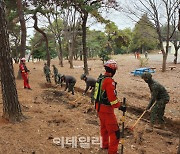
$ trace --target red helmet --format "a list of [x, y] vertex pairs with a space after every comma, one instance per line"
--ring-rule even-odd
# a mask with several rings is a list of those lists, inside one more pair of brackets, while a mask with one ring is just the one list
[[117, 70], [118, 69], [117, 62], [114, 60], [108, 60], [104, 65], [104, 67], [108, 67], [114, 70]]
[[22, 59], [21, 57], [21, 61], [24, 62], [27, 60], [23, 57]]

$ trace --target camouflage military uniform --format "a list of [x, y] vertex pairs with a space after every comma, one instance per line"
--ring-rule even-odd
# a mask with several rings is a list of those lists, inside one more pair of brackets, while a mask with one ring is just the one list
[[54, 66], [56, 65], [52, 65], [53, 67], [54, 78], [55, 84], [58, 84], [58, 69]]
[[146, 109], [149, 110], [154, 103], [156, 104], [152, 107], [150, 117], [151, 124], [154, 124], [157, 119], [159, 124], [164, 124], [164, 119], [163, 119], [165, 107], [167, 103], [168, 103], [170, 98], [169, 95], [166, 90], [161, 84], [156, 81], [152, 79], [152, 75], [149, 73], [144, 73], [142, 76], [142, 77], [147, 84], [148, 82], [148, 85], [150, 89], [151, 94], [151, 98], [148, 105]]
[[65, 75], [67, 76], [63, 75], [61, 77], [61, 83], [64, 82], [66, 83], [65, 91], [66, 91], [68, 87], [68, 92], [72, 92], [73, 96], [74, 94], [74, 87], [76, 83], [76, 79], [72, 76]]
[[51, 83], [50, 76], [51, 72], [49, 67], [48, 67], [46, 63], [44, 65], [43, 71], [44, 69], [44, 73], [46, 77], [46, 81], [49, 83]]
[[94, 92], [96, 81], [97, 80], [93, 78], [85, 75], [86, 74], [82, 74], [81, 76], [81, 80], [84, 80], [86, 83], [86, 88], [84, 92], [85, 95], [88, 90], [90, 87], [91, 93], [91, 102], [94, 102], [94, 98], [93, 95], [94, 97]]
[[58, 72], [57, 79], [58, 77], [57, 83], [61, 85], [62, 87], [61, 76], [63, 76], [59, 73]]

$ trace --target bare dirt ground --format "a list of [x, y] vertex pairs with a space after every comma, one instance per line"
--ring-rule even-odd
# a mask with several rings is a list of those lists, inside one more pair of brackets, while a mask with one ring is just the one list
[[[43, 61], [35, 63], [27, 63], [27, 67], [31, 70], [30, 79], [30, 84], [33, 90], [32, 91], [23, 89], [23, 80], [16, 80], [19, 99], [22, 106], [22, 110], [27, 119], [21, 123], [11, 124], [0, 118], [0, 154], [19, 154], [23, 153], [32, 154], [87, 154], [106, 153], [106, 151], [102, 152], [98, 151], [100, 146], [92, 144], [92, 137], [99, 137], [99, 121], [94, 108], [94, 104], [91, 104], [89, 96], [82, 96], [82, 91], [85, 87], [85, 83], [80, 80], [80, 76], [83, 72], [83, 70], [80, 66], [84, 65], [82, 61], [74, 61], [75, 69], [69, 69], [69, 65], [67, 61], [64, 61], [64, 68], [58, 67], [59, 72], [62, 74], [75, 76], [77, 80], [75, 92], [75, 96], [73, 96], [67, 92], [64, 92], [64, 87], [56, 86], [53, 80], [52, 84], [46, 84], [45, 78], [43, 72]], [[160, 72], [161, 62], [151, 60], [150, 58], [148, 66], [151, 67], [156, 67], [156, 73], [153, 74], [153, 78], [158, 81], [166, 87], [172, 100], [166, 105], [165, 116], [166, 127], [162, 130], [156, 129], [152, 132], [148, 132], [146, 128], [149, 124], [149, 113], [146, 114], [131, 133], [127, 128], [125, 132], [124, 154], [176, 154], [179, 142], [180, 118], [180, 64], [176, 64], [176, 69], [171, 70], [169, 69], [164, 73]], [[130, 72], [139, 67], [139, 61], [132, 55], [120, 55], [112, 57], [119, 62], [119, 68], [114, 78], [117, 83], [118, 98], [121, 100], [126, 96], [128, 109], [126, 113], [126, 117], [125, 126], [128, 127], [132, 126], [144, 110], [148, 103], [150, 97], [150, 93], [147, 84], [139, 77], [133, 76]], [[65, 144], [64, 148], [53, 143], [54, 138], [61, 138], [64, 137], [66, 141], [68, 137], [77, 137], [78, 140], [81, 137], [91, 137], [91, 144], [90, 148], [83, 148], [79, 141], [77, 143], [77, 148], [72, 148], [71, 144]], [[104, 72], [101, 60], [89, 60], [88, 63], [91, 68], [90, 76], [97, 78], [99, 74]], [[121, 123], [122, 112], [117, 110], [116, 113], [119, 123]], [[0, 94], [0, 113], [2, 116], [2, 98]], [[17, 76], [18, 64], [14, 64], [15, 73]], [[52, 60], [52, 64], [58, 65], [58, 60]], [[167, 66], [173, 65], [170, 61]], [[122, 147], [119, 143], [119, 149]]]

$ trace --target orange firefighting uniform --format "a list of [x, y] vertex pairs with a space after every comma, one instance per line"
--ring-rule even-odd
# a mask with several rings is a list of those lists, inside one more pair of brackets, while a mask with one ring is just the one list
[[28, 79], [28, 72], [26, 66], [22, 63], [21, 62], [19, 66], [21, 73], [22, 77], [24, 81], [24, 88], [26, 88], [30, 89], [30, 87]]
[[106, 71], [104, 80], [102, 81], [102, 85], [101, 90], [105, 92], [106, 92], [107, 99], [108, 101], [101, 102], [100, 106], [99, 111], [98, 110], [98, 102], [96, 102], [96, 109], [98, 112], [98, 114], [100, 121], [100, 126], [102, 141], [102, 148], [104, 149], [108, 149], [108, 154], [117, 154], [118, 149], [118, 145], [120, 138], [120, 132], [115, 114], [114, 113], [114, 108], [118, 108], [120, 107], [120, 103], [117, 98], [116, 95], [116, 86], [114, 80], [110, 77], [108, 77], [108, 73]]

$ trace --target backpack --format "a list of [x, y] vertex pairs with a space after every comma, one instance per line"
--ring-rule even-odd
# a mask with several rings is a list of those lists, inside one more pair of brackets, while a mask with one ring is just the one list
[[104, 78], [105, 77], [101, 74], [100, 74], [95, 84], [94, 97], [95, 101], [98, 102], [100, 101], [100, 89], [102, 85], [102, 81]]
[[100, 74], [96, 82], [95, 87], [94, 94], [95, 106], [96, 108], [96, 104], [98, 101], [98, 113], [100, 109], [100, 105], [103, 104], [110, 105], [110, 101], [109, 103], [107, 96], [106, 91], [104, 91], [100, 88], [102, 88], [102, 84], [104, 80], [107, 76]]

